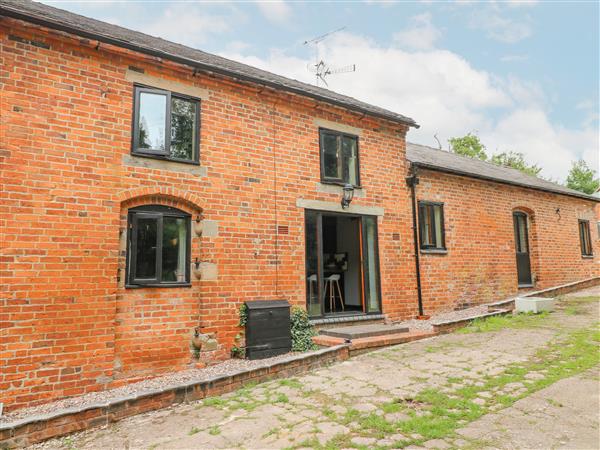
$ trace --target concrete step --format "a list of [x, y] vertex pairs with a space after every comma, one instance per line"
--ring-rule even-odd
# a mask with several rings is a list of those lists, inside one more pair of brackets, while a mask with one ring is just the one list
[[[364, 352], [387, 346], [401, 344], [431, 337], [438, 334], [431, 331], [424, 331], [414, 330], [416, 331], [403, 332], [395, 334], [389, 334], [385, 335], [360, 338], [351, 340], [349, 344], [349, 351], [351, 355], [355, 355]], [[312, 338], [317, 345], [330, 347], [346, 343], [348, 341], [344, 338], [329, 336], [320, 334]]]
[[328, 336], [351, 340], [363, 338], [381, 336], [404, 333], [409, 331], [408, 327], [404, 327], [392, 325], [380, 324], [359, 324], [361, 325], [356, 325], [323, 329], [320, 330], [320, 334]]

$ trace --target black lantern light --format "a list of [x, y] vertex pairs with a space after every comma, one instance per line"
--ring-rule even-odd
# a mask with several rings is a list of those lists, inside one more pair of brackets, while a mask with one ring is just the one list
[[349, 207], [354, 195], [354, 186], [350, 184], [345, 184], [343, 188], [343, 192], [341, 201], [341, 205], [343, 209], [345, 209]]

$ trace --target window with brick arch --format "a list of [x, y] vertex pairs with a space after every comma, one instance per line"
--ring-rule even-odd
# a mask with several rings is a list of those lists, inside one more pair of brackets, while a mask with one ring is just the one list
[[582, 256], [593, 256], [592, 246], [591, 241], [590, 226], [589, 221], [585, 220], [579, 220], [579, 232], [580, 238], [581, 252]]
[[131, 208], [128, 212], [127, 278], [127, 287], [154, 286], [162, 287], [188, 285], [190, 281], [190, 230], [191, 216], [187, 213], [175, 208], [159, 205], [148, 205]]

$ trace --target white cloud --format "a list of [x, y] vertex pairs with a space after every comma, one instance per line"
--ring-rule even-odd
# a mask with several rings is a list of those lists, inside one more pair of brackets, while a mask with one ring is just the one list
[[232, 23], [232, 16], [236, 11], [229, 11], [220, 13], [214, 12], [210, 12], [201, 7], [188, 3], [184, 4], [176, 3], [168, 6], [164, 11], [162, 15], [150, 21], [145, 23], [143, 32], [176, 42], [192, 46], [197, 46], [203, 44], [211, 34], [221, 34], [229, 31]]
[[528, 7], [535, 6], [540, 2], [537, 0], [503, 0], [502, 3], [510, 7], [516, 8], [519, 7]]
[[292, 14], [292, 10], [288, 3], [282, 0], [258, 0], [256, 3], [262, 14], [271, 22], [275, 24], [282, 25], [287, 24]]
[[492, 153], [501, 151], [514, 150], [525, 154], [529, 162], [537, 164], [543, 168], [542, 174], [557, 179], [564, 179], [571, 166], [572, 161], [582, 158], [586, 159], [590, 167], [598, 168], [598, 130], [588, 126], [577, 130], [569, 130], [551, 123], [545, 111], [539, 108], [520, 108], [510, 112], [491, 129], [481, 133], [482, 141], [494, 144], [488, 146]]
[[433, 25], [432, 18], [430, 13], [424, 13], [411, 17], [411, 25], [406, 29], [398, 32], [393, 35], [393, 39], [400, 47], [405, 48], [419, 50], [425, 50], [433, 48], [436, 42], [442, 35], [441, 31]]
[[488, 38], [501, 42], [509, 44], [513, 44], [531, 36], [533, 32], [530, 18], [526, 16], [519, 18], [503, 16], [497, 8], [487, 8], [474, 11], [469, 21], [469, 26], [473, 29], [483, 30]]
[[[512, 150], [524, 153], [528, 160], [543, 167], [543, 174], [560, 180], [566, 177], [571, 161], [583, 157], [591, 167], [598, 167], [598, 124], [583, 123], [579, 128], [568, 129], [551, 121], [547, 112], [550, 102], [539, 84], [514, 77], [499, 77], [474, 67], [461, 56], [446, 50], [434, 49], [426, 51], [410, 52], [396, 47], [381, 46], [369, 39], [349, 33], [338, 33], [322, 44], [322, 58], [334, 67], [355, 63], [358, 70], [354, 73], [333, 75], [327, 79], [331, 89], [412, 117], [421, 125], [420, 129], [410, 131], [408, 140], [438, 147], [432, 135], [437, 134], [445, 148], [449, 138], [476, 131], [491, 152]], [[315, 80], [306, 68], [311, 61], [273, 50], [267, 59], [230, 52], [223, 55], [293, 78], [311, 83]]]

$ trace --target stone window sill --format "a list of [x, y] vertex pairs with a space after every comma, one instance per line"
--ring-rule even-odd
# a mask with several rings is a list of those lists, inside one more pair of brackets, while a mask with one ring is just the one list
[[130, 289], [153, 288], [181, 288], [190, 287], [193, 285], [190, 283], [178, 283], [176, 284], [141, 284], [137, 285], [133, 284], [126, 284], [125, 287], [126, 289]]
[[448, 254], [448, 250], [446, 249], [421, 249], [420, 252], [422, 254], [442, 255], [444, 255]]

